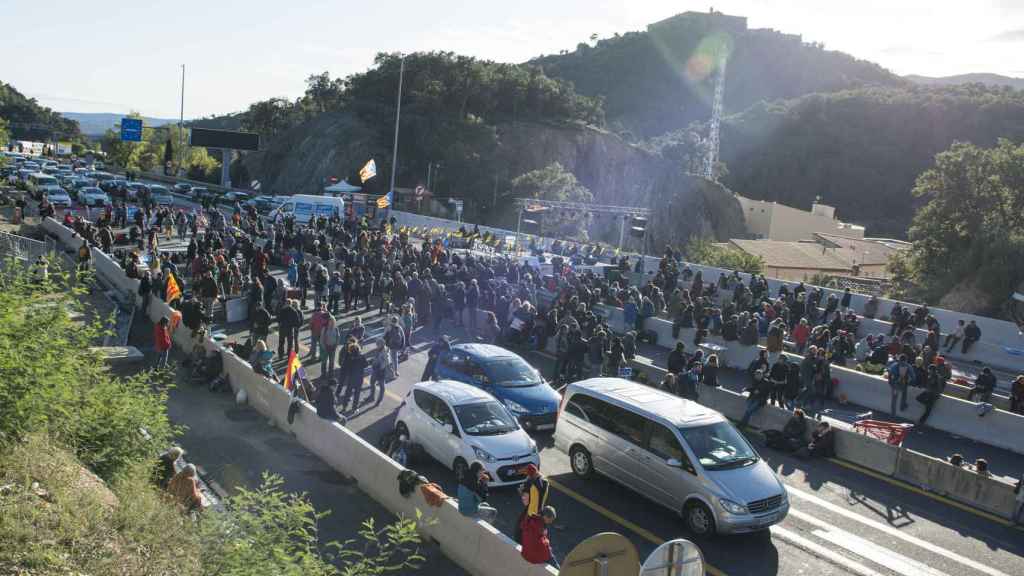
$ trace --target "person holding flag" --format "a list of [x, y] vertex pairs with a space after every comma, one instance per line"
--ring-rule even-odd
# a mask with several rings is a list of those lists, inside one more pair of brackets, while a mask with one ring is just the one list
[[388, 193], [381, 197], [377, 199], [376, 203], [377, 209], [385, 209], [390, 207], [393, 202], [394, 192], [390, 190]]
[[174, 274], [168, 273], [167, 276], [167, 280], [165, 290], [165, 301], [169, 304], [182, 297], [182, 292]]
[[297, 396], [300, 391], [303, 397], [310, 402], [309, 396], [306, 390], [308, 380], [303, 367], [298, 357], [297, 352], [293, 350], [289, 354], [283, 384], [284, 389], [292, 396]]

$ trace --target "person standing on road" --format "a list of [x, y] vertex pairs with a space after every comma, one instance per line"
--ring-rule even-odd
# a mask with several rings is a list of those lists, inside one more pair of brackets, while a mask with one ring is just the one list
[[310, 264], [308, 261], [304, 261], [298, 266], [297, 277], [297, 283], [300, 293], [300, 305], [302, 310], [307, 310], [307, 303], [308, 289], [310, 285]]
[[390, 320], [390, 324], [384, 336], [384, 340], [387, 344], [391, 358], [391, 364], [394, 376], [398, 378], [399, 370], [400, 352], [404, 349], [406, 344], [404, 331], [399, 324], [399, 318], [393, 315]]
[[[290, 299], [287, 303], [280, 311], [278, 315], [279, 332], [278, 341], [278, 356], [286, 359], [293, 349], [298, 353], [298, 335], [303, 319], [296, 300]], [[284, 348], [287, 343], [287, 352]]]
[[423, 373], [421, 377], [421, 381], [431, 380], [433, 378], [437, 363], [441, 354], [451, 349], [450, 341], [447, 336], [441, 336], [435, 344], [431, 348], [428, 353], [428, 360]]
[[480, 300], [480, 290], [476, 278], [470, 279], [470, 284], [466, 291], [465, 296], [466, 312], [468, 321], [465, 323], [467, 334], [471, 336], [475, 335], [477, 324], [478, 308]]
[[325, 327], [328, 315], [325, 304], [320, 302], [311, 316], [310, 321], [310, 358], [313, 362], [317, 361], [320, 344], [321, 334]]
[[157, 353], [156, 369], [162, 369], [167, 367], [171, 345], [170, 323], [168, 317], [164, 316], [157, 323], [154, 328], [154, 347]]
[[220, 291], [211, 271], [206, 271], [203, 275], [198, 287], [201, 298], [208, 314], [214, 316], [214, 307], [219, 296]]
[[266, 340], [269, 334], [272, 321], [272, 317], [265, 307], [263, 306], [262, 302], [257, 302], [250, 317], [251, 325], [250, 329], [252, 336], [252, 341]]
[[383, 341], [379, 341], [376, 353], [371, 366], [371, 376], [370, 387], [372, 400], [374, 395], [374, 391], [379, 388], [379, 395], [376, 401], [376, 405], [380, 405], [383, 401], [385, 393], [385, 387], [388, 376], [390, 362], [387, 344]]
[[891, 391], [891, 409], [890, 414], [894, 416], [897, 415], [897, 399], [899, 396], [899, 411], [904, 411], [908, 408], [907, 397], [908, 387], [915, 384], [915, 372], [912, 366], [908, 362], [906, 354], [901, 354], [898, 359], [890, 364], [886, 370], [887, 376]]
[[321, 361], [321, 375], [325, 378], [331, 378], [334, 372], [336, 357], [336, 349], [340, 342], [340, 334], [335, 317], [328, 312], [325, 319], [325, 323], [320, 335], [320, 339], [319, 344], [322, 348]]
[[367, 364], [357, 341], [349, 337], [345, 352], [344, 361], [341, 368], [345, 387], [344, 395], [340, 403], [343, 412], [347, 412], [351, 400], [353, 412], [359, 407], [361, 390], [364, 380]]

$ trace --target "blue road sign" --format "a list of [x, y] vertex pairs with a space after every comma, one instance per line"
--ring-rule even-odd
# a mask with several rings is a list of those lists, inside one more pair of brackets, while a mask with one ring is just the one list
[[121, 123], [121, 140], [123, 141], [142, 142], [143, 123], [142, 119], [130, 118], [122, 118]]

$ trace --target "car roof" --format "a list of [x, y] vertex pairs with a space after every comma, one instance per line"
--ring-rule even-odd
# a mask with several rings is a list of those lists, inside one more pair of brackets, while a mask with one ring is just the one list
[[449, 380], [442, 380], [438, 381], [427, 381], [418, 383], [414, 385], [414, 389], [418, 389], [430, 392], [444, 399], [452, 406], [496, 400], [490, 394], [474, 386], [460, 382]]
[[656, 416], [670, 423], [676, 427], [689, 427], [707, 424], [726, 420], [719, 412], [693, 401], [682, 398], [653, 387], [620, 378], [608, 377], [600, 377], [581, 381], [570, 384], [567, 392], [571, 393], [582, 390], [589, 392], [593, 396], [616, 400], [650, 416]]
[[499, 346], [491, 344], [473, 343], [460, 343], [451, 346], [452, 350], [457, 350], [462, 351], [477, 359], [484, 360], [490, 360], [513, 357], [520, 358], [518, 354]]

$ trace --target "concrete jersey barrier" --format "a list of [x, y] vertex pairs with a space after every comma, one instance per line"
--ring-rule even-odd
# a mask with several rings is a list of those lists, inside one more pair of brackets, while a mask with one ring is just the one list
[[[986, 511], [1007, 519], [1012, 519], [1016, 504], [1013, 486], [995, 478], [979, 475], [966, 469], [957, 468], [945, 462], [911, 450], [891, 445], [851, 430], [842, 422], [832, 421], [835, 438], [836, 457], [874, 471], [915, 485], [978, 509]], [[740, 420], [745, 410], [747, 398], [740, 394], [726, 389], [700, 386], [698, 402], [721, 413], [732, 420]], [[765, 405], [750, 420], [751, 425], [760, 429], [781, 430], [793, 414], [777, 407]], [[648, 381], [660, 381], [668, 370], [635, 360], [631, 364], [634, 369], [648, 373]]]

